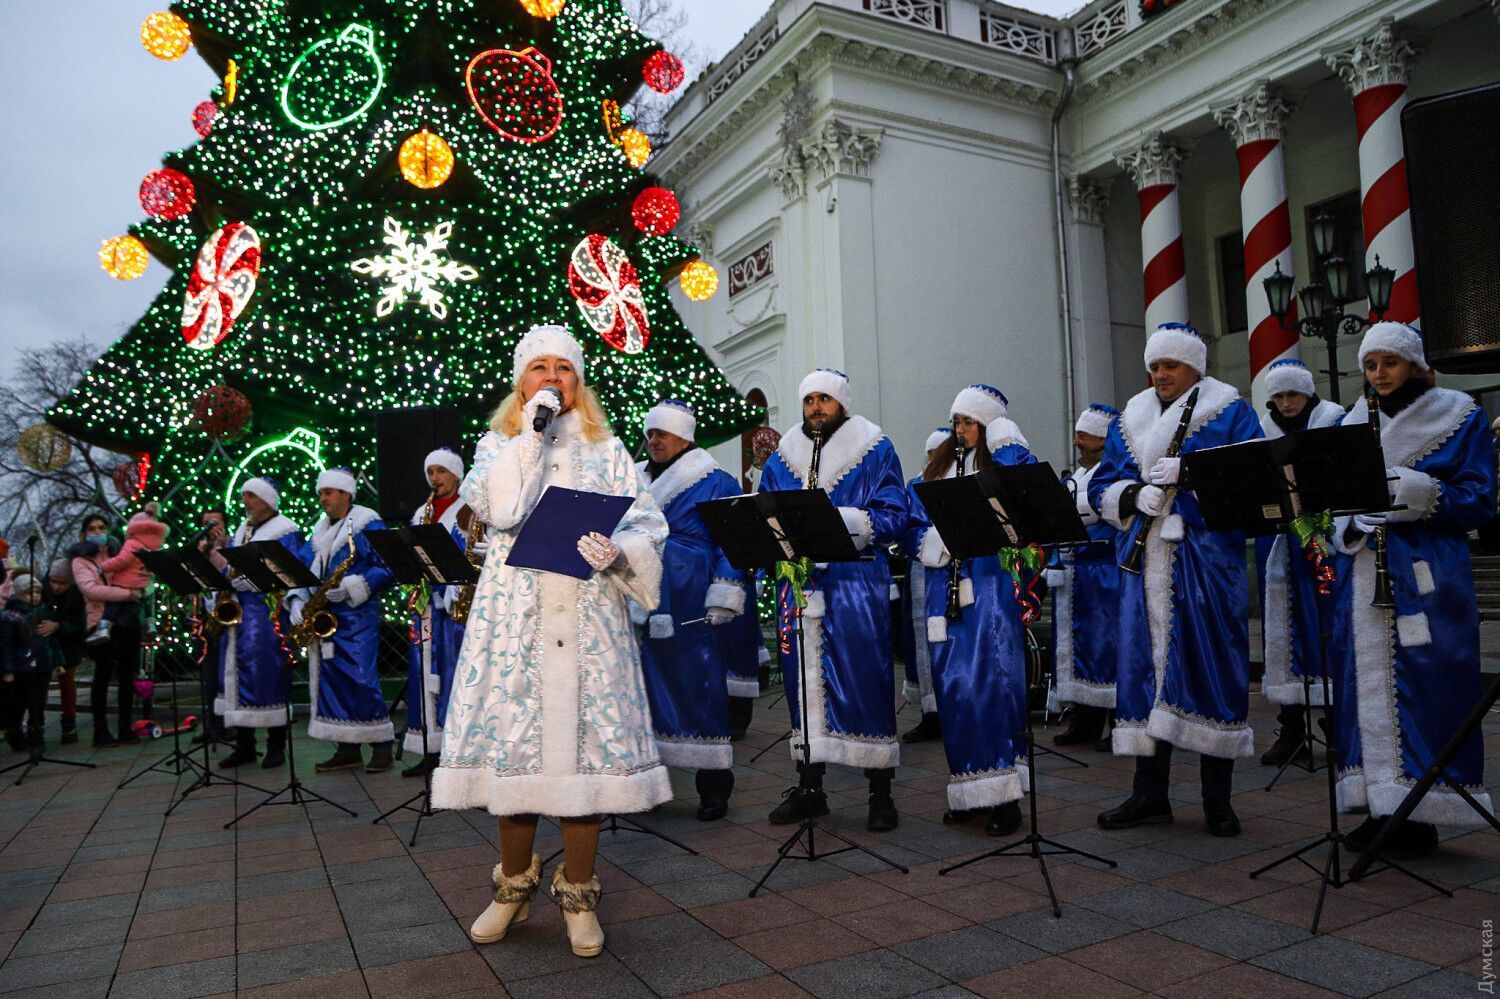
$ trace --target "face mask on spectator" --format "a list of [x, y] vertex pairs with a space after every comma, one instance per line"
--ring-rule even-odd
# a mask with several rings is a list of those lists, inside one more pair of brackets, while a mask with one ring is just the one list
[[85, 536], [87, 541], [97, 545], [104, 545], [107, 540], [107, 534], [103, 533], [91, 533]]

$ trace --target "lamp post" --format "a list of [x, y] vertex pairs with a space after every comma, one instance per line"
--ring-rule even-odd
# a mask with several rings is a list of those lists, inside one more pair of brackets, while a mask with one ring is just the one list
[[[1334, 253], [1335, 231], [1332, 218], [1325, 213], [1319, 213], [1312, 223], [1314, 247], [1324, 279], [1305, 285], [1295, 292], [1302, 308], [1294, 326], [1303, 337], [1324, 339], [1328, 351], [1331, 401], [1341, 406], [1340, 375], [1337, 354], [1338, 335], [1360, 333], [1373, 322], [1359, 313], [1346, 313], [1344, 307], [1354, 300], [1349, 284], [1349, 264]], [[1263, 281], [1270, 309], [1283, 329], [1293, 329], [1286, 320], [1290, 313], [1295, 277], [1282, 271], [1278, 261], [1274, 273]], [[1389, 307], [1394, 270], [1381, 265], [1377, 254], [1374, 266], [1366, 272], [1366, 290], [1371, 311], [1379, 321]]]

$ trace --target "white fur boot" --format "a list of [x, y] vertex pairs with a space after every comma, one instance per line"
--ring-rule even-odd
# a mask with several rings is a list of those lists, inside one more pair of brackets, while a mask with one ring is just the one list
[[563, 912], [566, 932], [573, 951], [579, 957], [595, 957], [601, 953], [604, 945], [604, 934], [596, 915], [602, 888], [596, 875], [583, 883], [568, 882], [564, 876], [565, 865], [560, 864], [555, 871], [550, 892]]
[[494, 900], [472, 925], [469, 934], [474, 943], [487, 944], [502, 940], [510, 927], [525, 922], [529, 915], [529, 907], [539, 887], [540, 873], [540, 858], [534, 854], [529, 868], [521, 874], [510, 876], [503, 875], [502, 865], [497, 864], [493, 870]]

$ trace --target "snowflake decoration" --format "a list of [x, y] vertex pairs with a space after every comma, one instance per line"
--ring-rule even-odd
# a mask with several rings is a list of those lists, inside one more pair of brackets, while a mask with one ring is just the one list
[[415, 294], [418, 298], [418, 304], [426, 308], [435, 319], [445, 320], [449, 312], [445, 294], [436, 287], [441, 282], [473, 281], [480, 275], [474, 267], [459, 263], [444, 255], [453, 229], [453, 222], [442, 222], [423, 235], [420, 243], [414, 240], [411, 233], [395, 219], [387, 217], [384, 222], [384, 243], [391, 248], [389, 253], [355, 261], [351, 266], [356, 273], [385, 281], [385, 288], [376, 309], [377, 317], [384, 318]]

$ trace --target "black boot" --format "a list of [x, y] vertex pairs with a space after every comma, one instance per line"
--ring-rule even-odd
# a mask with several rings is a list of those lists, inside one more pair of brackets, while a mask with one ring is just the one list
[[1357, 828], [1345, 835], [1345, 843], [1349, 850], [1356, 852], [1365, 852], [1384, 827], [1387, 821], [1386, 817], [1371, 817], [1366, 818]]
[[1101, 735], [1094, 747], [1097, 752], [1104, 753], [1113, 753], [1112, 738], [1112, 733], [1115, 721], [1115, 711], [1105, 711], [1105, 721], [1101, 728]]
[[366, 772], [372, 774], [385, 772], [391, 769], [393, 765], [393, 751], [391, 742], [372, 744], [372, 751], [370, 760], [366, 768]]
[[730, 737], [732, 741], [745, 737], [752, 719], [755, 699], [750, 697], [731, 696], [728, 700]]
[[1431, 824], [1408, 819], [1396, 827], [1388, 838], [1382, 852], [1386, 856], [1397, 861], [1409, 861], [1424, 857], [1436, 851], [1440, 845], [1436, 826]]
[[18, 752], [25, 751], [27, 747], [26, 735], [22, 729], [18, 724], [7, 729], [6, 734], [6, 742], [11, 749]]
[[236, 738], [236, 748], [226, 757], [221, 760], [217, 765], [219, 769], [231, 769], [254, 763], [259, 757], [256, 742], [256, 734], [253, 728], [242, 726], [237, 729]]
[[866, 769], [865, 773], [869, 781], [869, 803], [866, 827], [868, 831], [881, 832], [895, 830], [899, 824], [899, 815], [890, 791], [894, 775], [894, 768]]
[[1001, 837], [1009, 835], [1015, 832], [1020, 828], [1022, 821], [1022, 814], [1018, 801], [1012, 801], [995, 806], [990, 810], [985, 827], [986, 835], [993, 837]]
[[288, 734], [288, 727], [284, 725], [267, 729], [267, 748], [261, 763], [262, 769], [271, 769], [285, 765], [285, 747]]
[[1214, 836], [1223, 837], [1238, 836], [1241, 832], [1241, 824], [1228, 799], [1212, 799], [1206, 798], [1202, 801], [1207, 830]]
[[695, 784], [700, 797], [700, 804], [696, 817], [701, 822], [715, 821], [723, 818], [727, 815], [729, 798], [735, 785], [733, 771], [727, 769], [709, 770], [698, 770], [695, 776]]
[[1103, 709], [1074, 703], [1069, 710], [1069, 727], [1053, 738], [1053, 745], [1062, 746], [1096, 743], [1099, 739], [1104, 727], [1105, 713]]
[[784, 825], [797, 823], [807, 819], [829, 815], [826, 794], [821, 786], [826, 766], [820, 763], [805, 765], [799, 761], [797, 765], [799, 784], [784, 792], [783, 801], [767, 816], [772, 825]]
[[405, 778], [423, 779], [436, 770], [440, 760], [440, 754], [432, 753], [424, 755], [417, 763], [402, 770], [401, 776]]
[[62, 718], [60, 744], [76, 744], [79, 740], [75, 717], [67, 716]]
[[982, 813], [984, 809], [947, 809], [942, 816], [942, 824], [947, 825], [955, 825], [964, 823]]
[[919, 723], [903, 735], [901, 741], [906, 744], [913, 744], [940, 739], [942, 735], [942, 728], [939, 715], [935, 712], [924, 712]]
[[1304, 742], [1306, 728], [1304, 708], [1300, 706], [1284, 705], [1278, 711], [1279, 732], [1276, 741], [1259, 759], [1263, 765], [1281, 768], [1295, 756], [1299, 764], [1312, 764], [1311, 748]]
[[42, 760], [45, 752], [44, 727], [40, 725], [32, 725], [27, 732], [27, 749], [30, 761], [35, 762]]
[[361, 746], [357, 744], [338, 743], [331, 757], [315, 765], [315, 772], [330, 772], [351, 769], [357, 769], [364, 764]]
[[1120, 805], [1099, 815], [1096, 821], [1100, 828], [1112, 830], [1129, 828], [1146, 824], [1165, 824], [1174, 821], [1169, 799], [1154, 799], [1133, 795]]

